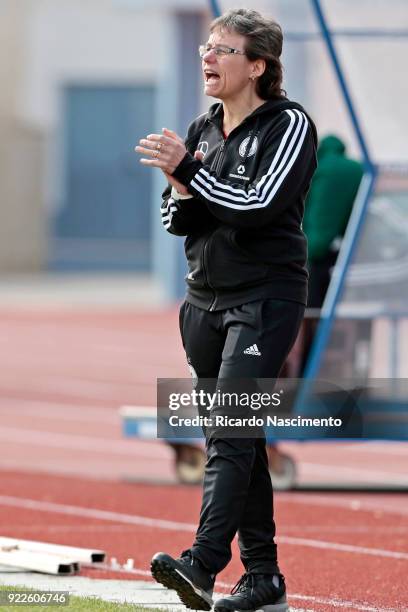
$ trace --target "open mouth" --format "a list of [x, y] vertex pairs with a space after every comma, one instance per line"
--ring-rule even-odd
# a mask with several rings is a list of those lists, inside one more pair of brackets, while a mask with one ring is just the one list
[[216, 73], [210, 70], [205, 70], [204, 73], [204, 79], [206, 83], [211, 84], [218, 82], [220, 80], [220, 76]]

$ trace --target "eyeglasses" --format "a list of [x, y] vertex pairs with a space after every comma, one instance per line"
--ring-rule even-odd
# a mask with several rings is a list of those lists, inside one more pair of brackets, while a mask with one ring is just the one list
[[199, 49], [199, 54], [202, 59], [205, 54], [210, 52], [214, 52], [216, 56], [221, 57], [227, 55], [236, 54], [245, 55], [244, 51], [237, 50], [237, 49], [221, 45], [212, 46], [208, 44], [200, 45], [198, 51]]

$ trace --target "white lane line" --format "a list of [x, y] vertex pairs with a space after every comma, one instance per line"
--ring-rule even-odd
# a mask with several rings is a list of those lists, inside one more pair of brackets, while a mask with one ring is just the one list
[[378, 456], [391, 455], [403, 455], [408, 456], [408, 443], [404, 442], [396, 442], [390, 441], [379, 444], [374, 442], [366, 441], [368, 442], [361, 443], [355, 446], [353, 445], [349, 445], [344, 449], [348, 452], [369, 453], [374, 453]]
[[118, 419], [117, 404], [113, 402], [112, 407], [101, 408], [94, 405], [87, 404], [59, 402], [44, 400], [39, 401], [13, 398], [2, 395], [0, 399], [0, 414], [22, 417], [21, 416], [32, 415], [38, 418], [72, 422], [82, 422], [114, 424], [118, 424]]
[[384, 608], [382, 605], [381, 608], [365, 605], [360, 604], [354, 601], [346, 601], [338, 599], [316, 597], [312, 596], [307, 596], [295, 594], [288, 595], [288, 600], [292, 599], [304, 601], [309, 601], [315, 604], [329, 605], [335, 608], [351, 608], [349, 609], [365, 612], [396, 612], [395, 608]]
[[391, 504], [384, 499], [382, 499], [377, 502], [363, 500], [353, 496], [348, 499], [332, 496], [315, 495], [294, 492], [292, 493], [279, 493], [276, 498], [281, 501], [287, 503], [310, 505], [312, 506], [333, 507], [341, 508], [352, 511], [359, 511], [375, 513], [392, 514], [408, 516], [408, 508], [406, 504], [406, 499], [402, 500], [402, 496], [407, 494], [401, 494], [401, 506], [396, 506]]
[[[281, 532], [301, 532], [303, 536], [306, 533], [322, 533], [324, 532], [334, 534], [332, 533], [343, 534], [373, 534], [373, 527], [369, 525], [355, 525], [351, 526], [329, 525], [316, 524], [314, 525], [298, 525], [284, 524], [281, 520], [279, 523]], [[403, 526], [376, 526], [375, 531], [376, 535], [383, 534], [391, 535], [404, 534], [408, 534], [408, 525]]]
[[298, 538], [286, 536], [281, 536], [276, 538], [279, 543], [282, 543], [329, 550], [335, 550], [341, 552], [346, 552], [369, 555], [387, 557], [397, 559], [408, 560], [408, 553], [379, 549], [368, 547], [364, 547], [324, 541], [304, 538]]
[[[13, 348], [19, 343], [25, 346], [30, 343], [49, 346], [58, 351], [61, 345], [55, 343], [56, 338], [63, 343], [65, 355], [77, 356], [78, 342], [82, 340], [84, 349], [90, 351], [110, 351], [111, 349], [132, 352], [140, 356], [140, 350], [136, 347], [144, 342], [151, 347], [154, 335], [161, 341], [164, 330], [169, 335], [169, 339], [179, 341], [178, 333], [168, 333], [168, 321], [163, 321], [162, 327], [157, 326], [158, 317], [157, 321], [151, 321], [154, 327], [153, 332], [145, 332], [143, 328], [124, 331], [114, 327], [93, 326], [90, 330], [86, 323], [79, 328], [77, 323], [67, 320], [63, 320], [49, 324], [40, 320], [33, 321], [31, 325], [22, 327], [20, 320], [15, 322], [14, 328], [10, 327], [14, 322], [7, 321], [3, 325], [0, 320], [0, 331], [4, 332], [4, 337], [13, 330]], [[173, 320], [177, 322], [177, 317]]]
[[[124, 465], [117, 466], [113, 460], [112, 456], [100, 459], [96, 456], [84, 461], [83, 457], [71, 458], [68, 466], [62, 459], [59, 465], [56, 461], [50, 469], [50, 459], [46, 457], [42, 460], [32, 459], [29, 465], [27, 461], [9, 460], [0, 459], [0, 470], [24, 472], [28, 475], [34, 472], [38, 476], [45, 478], [63, 476], [61, 477], [87, 478], [96, 481], [105, 483], [109, 482], [118, 484], [118, 480], [130, 483], [134, 482], [138, 485], [147, 485], [151, 484], [151, 478], [144, 479], [134, 475], [130, 469]], [[156, 474], [157, 483], [163, 486], [177, 486], [174, 476], [170, 473], [164, 472], [160, 467], [159, 463], [155, 464], [148, 458], [142, 458], [138, 457], [139, 467], [144, 468], [145, 472], [153, 467]]]
[[[364, 478], [370, 483], [377, 482], [381, 479], [383, 479], [389, 484], [394, 483], [403, 484], [408, 486], [408, 477], [405, 473], [392, 471], [392, 469], [385, 471], [362, 468], [347, 467], [343, 466], [304, 462], [300, 461], [300, 470], [303, 477], [307, 477], [308, 474], [319, 475], [327, 475], [332, 477], [343, 476], [341, 477]], [[406, 462], [408, 467], [408, 459]]]
[[[140, 385], [155, 387], [155, 382], [154, 378], [149, 382], [144, 382], [139, 380], [132, 383], [128, 382], [111, 382], [83, 380], [79, 378], [65, 376], [60, 378], [50, 375], [49, 377], [45, 376], [41, 378], [32, 378], [24, 377], [24, 388], [27, 393], [40, 392], [46, 392], [50, 394], [54, 394], [58, 393], [65, 394], [70, 397], [77, 397], [82, 400], [91, 400], [95, 401], [102, 400], [113, 402], [121, 401], [123, 403], [130, 402], [130, 398], [137, 397]], [[6, 393], [17, 388], [21, 390], [21, 372], [18, 377], [10, 377], [6, 382], [3, 378], [1, 385], [2, 390]], [[121, 395], [123, 399], [119, 399]], [[157, 367], [155, 371], [157, 373]]]
[[[23, 508], [32, 510], [71, 515], [143, 526], [173, 531], [183, 531], [195, 533], [196, 525], [192, 524], [126, 514], [92, 508], [85, 508], [81, 507], [9, 496], [0, 496], [0, 505]], [[296, 546], [300, 546], [366, 555], [403, 560], [408, 560], [408, 553], [368, 547], [357, 546], [311, 539], [282, 536], [277, 538], [277, 542]]]
[[[291, 600], [291, 599], [311, 602], [315, 604], [329, 605], [335, 608], [351, 608], [355, 610], [367, 612], [395, 612], [395, 609], [385, 608], [381, 607], [381, 608], [359, 604], [354, 601], [347, 601], [336, 598], [325, 598], [294, 593], [288, 593], [288, 599]], [[235, 585], [218, 581], [216, 581], [217, 585], [230, 590]]]
[[163, 529], [168, 530], [194, 532], [196, 531], [196, 525], [191, 524], [145, 517], [90, 508], [54, 503], [9, 496], [4, 496], [0, 495], [0, 505], [30, 509], [31, 510], [48, 512], [69, 515], [123, 523]]
[[0, 439], [7, 443], [27, 445], [31, 445], [54, 448], [60, 448], [102, 453], [106, 456], [110, 454], [121, 455], [129, 455], [137, 457], [144, 457], [154, 459], [158, 457], [157, 448], [145, 445], [138, 444], [134, 441], [123, 439], [123, 440], [66, 434], [50, 431], [37, 431], [19, 428], [5, 427], [0, 427]]
[[[81, 362], [61, 362], [58, 355], [54, 355], [51, 363], [46, 363], [42, 365], [38, 363], [22, 363], [20, 358], [14, 363], [0, 363], [2, 371], [2, 385], [6, 386], [19, 380], [24, 382], [24, 387], [36, 388], [40, 385], [51, 384], [55, 381], [60, 385], [68, 384], [91, 385], [95, 388], [100, 387], [106, 388], [112, 385], [121, 386], [128, 386], [146, 378], [154, 386], [159, 372], [164, 370], [167, 377], [176, 378], [188, 375], [177, 365], [164, 366], [160, 364], [150, 364], [144, 355], [144, 360], [137, 368], [136, 364], [129, 365], [127, 361], [118, 365], [113, 369], [112, 364], [115, 358], [114, 356], [104, 362], [95, 363], [94, 354], [86, 358]], [[54, 363], [60, 364], [57, 368]], [[90, 360], [93, 365], [89, 366]]]
[[[96, 524], [88, 525], [68, 524], [66, 523], [62, 524], [58, 523], [54, 525], [48, 523], [47, 525], [36, 524], [36, 525], [24, 526], [24, 531], [37, 532], [68, 532], [103, 533], [107, 532], [118, 533], [127, 533], [132, 531], [133, 527], [131, 524], [127, 526], [123, 524], [117, 525]], [[373, 533], [373, 527], [357, 528], [332, 528], [322, 525], [318, 525], [311, 529], [306, 526], [300, 526], [296, 528], [289, 528], [280, 522], [280, 532], [299, 531], [303, 532], [330, 533], [338, 533], [350, 535]], [[374, 528], [377, 535], [408, 535], [408, 526], [404, 527]], [[7, 528], [14, 533], [22, 528], [21, 523], [7, 523]]]

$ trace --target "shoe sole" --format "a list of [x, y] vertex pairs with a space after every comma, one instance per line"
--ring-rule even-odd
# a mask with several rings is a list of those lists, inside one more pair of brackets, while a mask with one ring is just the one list
[[236, 611], [231, 608], [224, 606], [219, 606], [218, 607], [216, 603], [214, 607], [214, 612], [289, 612], [289, 606], [285, 597], [274, 604], [270, 604], [257, 607], [252, 610], [236, 610]]
[[151, 573], [155, 580], [167, 588], [176, 591], [181, 601], [187, 608], [195, 610], [203, 610], [207, 611], [211, 610], [213, 603], [212, 599], [206, 592], [195, 585], [177, 569], [171, 566], [167, 561], [155, 559], [151, 563]]

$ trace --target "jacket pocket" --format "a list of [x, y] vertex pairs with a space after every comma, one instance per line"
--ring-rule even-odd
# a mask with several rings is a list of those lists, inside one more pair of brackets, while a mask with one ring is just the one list
[[207, 263], [208, 274], [211, 284], [215, 288], [220, 288], [231, 289], [239, 287], [251, 286], [256, 285], [265, 280], [268, 274], [269, 266], [261, 260], [254, 257], [248, 253], [237, 243], [235, 235], [236, 230], [226, 226], [221, 226], [216, 230], [212, 236], [208, 246], [208, 265]]
[[179, 328], [183, 346], [185, 349], [184, 332], [184, 315], [186, 306], [186, 302], [184, 300], [180, 307], [179, 314]]
[[195, 234], [191, 234], [186, 237], [184, 244], [185, 253], [188, 264], [188, 272], [185, 278], [188, 285], [194, 288], [204, 288], [207, 284], [205, 274], [203, 267], [202, 255], [205, 243], [208, 238], [207, 235], [202, 236]]

